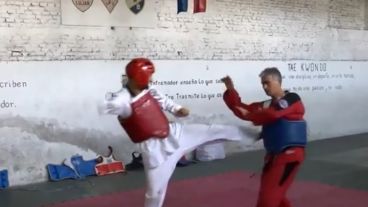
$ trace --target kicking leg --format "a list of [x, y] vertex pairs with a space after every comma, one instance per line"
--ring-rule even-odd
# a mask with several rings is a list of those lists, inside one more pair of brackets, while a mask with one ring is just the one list
[[229, 125], [217, 125], [195, 124], [188, 124], [183, 126], [180, 136], [180, 148], [184, 149], [184, 153], [186, 153], [205, 143], [215, 141], [238, 141], [246, 139], [250, 143], [254, 140], [252, 136], [244, 129], [237, 126]]
[[[162, 163], [158, 166], [154, 168], [148, 168], [145, 163], [146, 184], [145, 203], [144, 207], [162, 207], [165, 197], [168, 183], [176, 167], [177, 163], [184, 153], [182, 150], [179, 149], [171, 155]], [[143, 163], [146, 159], [143, 155]]]
[[149, 168], [148, 157], [143, 152], [143, 161], [145, 166], [145, 170], [147, 183], [147, 188], [145, 198], [145, 207], [161, 207], [165, 198], [166, 191], [169, 180], [175, 169], [177, 163], [184, 154], [194, 149], [204, 143], [219, 140], [230, 140], [237, 141], [244, 138], [244, 132], [239, 127], [227, 125], [216, 125], [194, 124], [183, 125], [183, 126], [176, 136], [178, 136], [179, 144], [179, 148], [174, 151], [173, 154], [169, 155], [166, 160], [162, 162], [159, 166], [153, 168]]

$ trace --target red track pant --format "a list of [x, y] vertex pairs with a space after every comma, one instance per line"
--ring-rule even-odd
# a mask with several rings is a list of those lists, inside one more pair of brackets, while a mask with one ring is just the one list
[[292, 207], [286, 196], [288, 188], [290, 187], [298, 171], [300, 166], [304, 159], [305, 153], [304, 148], [298, 147], [293, 147], [289, 148], [281, 153], [276, 155], [272, 155], [268, 154], [265, 157], [265, 163], [262, 174], [259, 195], [257, 205], [257, 207]]

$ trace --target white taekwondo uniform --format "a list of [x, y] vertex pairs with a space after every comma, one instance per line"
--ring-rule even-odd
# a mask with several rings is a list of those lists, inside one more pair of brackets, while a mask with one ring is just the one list
[[[243, 139], [249, 139], [250, 143], [254, 138], [249, 137], [248, 133], [238, 126], [209, 124], [184, 124], [173, 122], [169, 122], [169, 135], [165, 138], [157, 138], [153, 137], [137, 144], [138, 148], [142, 154], [147, 182], [147, 186], [145, 196], [145, 207], [161, 207], [164, 201], [167, 187], [169, 180], [175, 169], [177, 163], [183, 155], [193, 150], [200, 145], [210, 141], [222, 140], [239, 141]], [[183, 107], [177, 104], [172, 100], [161, 94], [154, 88], [149, 87], [133, 98], [127, 88], [123, 88], [106, 99], [104, 105], [105, 113], [109, 114], [118, 115], [122, 118], [128, 118], [132, 113], [132, 109], [131, 104], [147, 93], [150, 93], [158, 102], [163, 111], [167, 111], [173, 114]]]

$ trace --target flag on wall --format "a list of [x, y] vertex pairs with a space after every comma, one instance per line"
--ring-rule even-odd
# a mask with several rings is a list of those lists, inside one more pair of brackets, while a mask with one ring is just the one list
[[194, 0], [193, 13], [205, 12], [206, 10], [206, 0]]
[[177, 7], [177, 13], [183, 12], [187, 12], [188, 6], [188, 0], [178, 0]]

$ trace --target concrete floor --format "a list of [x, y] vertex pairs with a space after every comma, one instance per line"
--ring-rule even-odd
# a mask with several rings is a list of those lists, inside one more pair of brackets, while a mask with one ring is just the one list
[[[340, 187], [368, 191], [368, 134], [355, 135], [310, 142], [307, 149], [307, 158], [298, 176], [297, 180], [314, 181]], [[144, 176], [143, 171], [125, 173], [99, 177], [89, 177], [83, 180], [67, 180], [59, 182], [49, 182], [32, 185], [11, 188], [0, 191], [0, 207], [26, 207], [41, 206], [53, 203], [103, 194], [140, 188], [144, 187]], [[262, 167], [264, 151], [260, 150], [249, 152], [241, 153], [230, 156], [223, 160], [199, 163], [186, 167], [177, 169], [172, 179], [182, 179], [198, 177], [236, 170], [244, 170], [259, 173]]]

